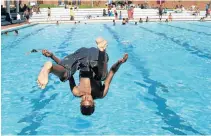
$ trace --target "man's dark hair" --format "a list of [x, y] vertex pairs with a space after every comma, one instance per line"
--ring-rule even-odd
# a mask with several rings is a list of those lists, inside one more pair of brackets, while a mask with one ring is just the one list
[[88, 116], [94, 113], [95, 108], [94, 104], [93, 106], [86, 106], [82, 105], [80, 106], [81, 110], [81, 113], [84, 115]]

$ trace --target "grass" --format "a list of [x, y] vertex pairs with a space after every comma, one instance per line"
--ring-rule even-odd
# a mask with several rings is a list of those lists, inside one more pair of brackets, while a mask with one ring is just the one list
[[[60, 6], [51, 4], [40, 4], [39, 7], [42, 8], [46, 8], [50, 7], [51, 8], [64, 8], [64, 6]], [[106, 8], [106, 6], [96, 6], [94, 5], [93, 7], [90, 5], [79, 5], [79, 9], [87, 8]]]
[[79, 5], [79, 9], [82, 8], [82, 9], [85, 8], [106, 8], [106, 6], [97, 6], [93, 5], [93, 7], [90, 5]]
[[64, 7], [56, 5], [50, 4], [40, 4], [39, 7], [42, 8], [49, 8], [47, 7], [54, 8], [64, 8]]

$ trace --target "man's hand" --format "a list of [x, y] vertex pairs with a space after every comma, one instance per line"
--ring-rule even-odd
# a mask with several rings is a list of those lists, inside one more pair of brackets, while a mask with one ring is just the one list
[[127, 53], [123, 55], [125, 56], [121, 59], [117, 61], [120, 63], [125, 63], [126, 62], [128, 58], [128, 54]]
[[53, 53], [52, 53], [47, 50], [42, 50], [42, 54], [47, 57], [52, 57], [53, 55]]

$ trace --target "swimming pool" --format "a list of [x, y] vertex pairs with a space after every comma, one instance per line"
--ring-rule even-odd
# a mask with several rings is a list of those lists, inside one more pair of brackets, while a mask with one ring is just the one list
[[[10, 32], [8, 36], [2, 35], [2, 101], [2, 134], [36, 134], [40, 135], [55, 134], [211, 134], [211, 49], [211, 23], [207, 22], [174, 22], [170, 23], [144, 23], [136, 26], [132, 23], [126, 26], [118, 25], [114, 26], [110, 23], [106, 24], [83, 24], [77, 25], [63, 24], [58, 26], [54, 25], [39, 25], [19, 30], [20, 36], [14, 36]], [[50, 60], [44, 57], [39, 53], [34, 53], [27, 56], [25, 53], [33, 49], [47, 49], [53, 52], [61, 58], [81, 47], [90, 47], [95, 46], [95, 38], [101, 36], [108, 40], [109, 67], [126, 53], [130, 54], [127, 62], [120, 67], [113, 80], [107, 96], [103, 99], [96, 100], [96, 109], [94, 114], [90, 117], [82, 116], [79, 107], [80, 100], [72, 95], [68, 83], [62, 83], [56, 77], [51, 75], [49, 83], [45, 89], [41, 90], [37, 87], [36, 82], [37, 76], [44, 62]], [[78, 81], [78, 73], [76, 73], [75, 80]]]

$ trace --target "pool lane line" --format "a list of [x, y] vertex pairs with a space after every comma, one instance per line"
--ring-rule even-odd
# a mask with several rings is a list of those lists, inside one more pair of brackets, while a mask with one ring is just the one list
[[[169, 109], [167, 104], [166, 103], [167, 100], [159, 96], [156, 92], [157, 92], [157, 88], [161, 88], [163, 92], [168, 92], [168, 88], [166, 86], [159, 82], [152, 79], [150, 79], [150, 73], [148, 69], [146, 69], [144, 65], [140, 65], [143, 64], [147, 63], [143, 61], [142, 61], [137, 57], [136, 56], [133, 50], [134, 45], [131, 42], [129, 47], [123, 47], [124, 52], [129, 54], [129, 58], [128, 61], [129, 62], [136, 68], [140, 70], [146, 84], [141, 83], [139, 82], [135, 82], [136, 84], [145, 88], [148, 89], [148, 93], [153, 96], [152, 100], [148, 98], [144, 98], [146, 99], [153, 102], [157, 105], [157, 110], [159, 111], [155, 113], [160, 116], [161, 116], [162, 120], [168, 125], [170, 126], [166, 127], [160, 127], [163, 129], [169, 131], [174, 134], [183, 135], [187, 134], [181, 130], [192, 132], [196, 134], [202, 134], [196, 130], [190, 125], [185, 125], [183, 124], [185, 121], [181, 119], [181, 117], [174, 112], [175, 111]], [[107, 25], [104, 25], [104, 28], [108, 30], [110, 34], [111, 34], [118, 44], [117, 46], [120, 47], [122, 47], [120, 36]], [[130, 59], [132, 60], [134, 61], [130, 61]], [[119, 49], [122, 50], [122, 48]], [[151, 85], [146, 85], [149, 84]]]
[[193, 30], [186, 28], [176, 26], [170, 25], [166, 23], [167, 24], [157, 23], [160, 25], [166, 26], [179, 29], [181, 30], [185, 30], [190, 32], [194, 32], [200, 34], [206, 35], [207, 36], [211, 36], [211, 34], [203, 32], [201, 32]]
[[173, 42], [182, 47], [187, 51], [192, 54], [202, 58], [211, 59], [211, 54], [207, 53], [200, 49], [194, 46], [192, 46], [187, 42], [183, 42], [182, 44], [182, 41], [178, 40], [176, 40], [172, 37], [168, 37], [165, 33], [157, 32], [154, 31], [144, 27], [140, 26], [138, 27], [144, 30], [152, 33], [164, 38]]
[[190, 23], [186, 23], [188, 24], [201, 27], [211, 28], [211, 26], [209, 26], [198, 24]]
[[14, 47], [23, 40], [29, 37], [37, 34], [41, 31], [42, 31], [51, 26], [53, 25], [49, 25], [47, 26], [46, 26], [35, 31], [25, 35], [23, 37], [19, 38], [11, 43], [11, 44], [5, 46], [1, 49], [4, 50], [9, 48], [13, 48]]
[[65, 53], [64, 49], [65, 51], [65, 47], [66, 49], [69, 45], [69, 43], [68, 42], [72, 40], [73, 33], [75, 32], [76, 28], [76, 26], [75, 26], [71, 28], [70, 31], [67, 32], [68, 34], [64, 41], [58, 46], [58, 49], [61, 49], [55, 52], [57, 54], [61, 54], [61, 56], [62, 58], [68, 55], [68, 53]]

